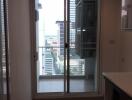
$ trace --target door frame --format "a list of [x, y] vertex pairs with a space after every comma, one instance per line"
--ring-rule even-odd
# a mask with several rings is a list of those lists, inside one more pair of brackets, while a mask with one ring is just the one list
[[[31, 80], [32, 94], [32, 98], [35, 99], [51, 98], [55, 98], [56, 96], [56, 98], [71, 97], [94, 97], [101, 96], [102, 94], [102, 79], [100, 78], [101, 74], [101, 70], [100, 65], [101, 65], [100, 61], [101, 63], [100, 56], [100, 38], [99, 40], [100, 36], [100, 21], [101, 23], [100, 14], [101, 5], [101, 1], [102, 0], [98, 1], [98, 20], [97, 24], [98, 22], [97, 28], [98, 26], [97, 31], [97, 50], [98, 48], [97, 53], [97, 66], [98, 64], [97, 71], [97, 91], [95, 92], [89, 92], [79, 93], [81, 92], [77, 93], [64, 93], [60, 92], [59, 94], [59, 92], [45, 93], [37, 93], [37, 83], [36, 74], [37, 76], [36, 69], [36, 62], [37, 58], [36, 45], [36, 23], [35, 18], [36, 20], [35, 5], [35, 0], [31, 0], [29, 1], [30, 3], [29, 2], [30, 10], [30, 29], [31, 35], [30, 33], [31, 37], [30, 35], [31, 39], [30, 37], [31, 43], [31, 77], [32, 75]], [[66, 44], [69, 41], [65, 40], [64, 40]], [[70, 73], [69, 72], [65, 72], [65, 77], [66, 75], [66, 73]], [[67, 85], [68, 84], [69, 84], [69, 81], [67, 81]], [[65, 62], [65, 64], [68, 63], [70, 62]], [[63, 90], [66, 91], [66, 88]], [[70, 0], [66, 0], [64, 1], [68, 1]], [[65, 30], [64, 30], [65, 32], [67, 31]], [[64, 84], [66, 81], [66, 80], [63, 81], [65, 81]], [[66, 23], [65, 25], [67, 25]], [[69, 87], [69, 85], [67, 86]]]

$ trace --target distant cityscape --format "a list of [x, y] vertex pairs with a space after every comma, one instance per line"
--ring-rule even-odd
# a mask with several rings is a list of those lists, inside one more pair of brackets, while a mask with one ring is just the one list
[[[57, 20], [56, 22], [57, 28], [57, 35], [44, 35], [44, 42], [43, 40], [44, 45], [39, 46], [39, 58], [40, 64], [39, 62], [40, 69], [39, 67], [40, 73], [40, 75], [64, 75], [64, 21]], [[84, 59], [80, 59], [78, 55], [76, 54], [75, 49], [75, 0], [70, 0], [70, 5], [71, 3], [70, 10], [70, 45], [69, 43], [70, 49], [70, 75], [84, 75], [85, 71], [84, 66], [85, 66], [85, 62]]]
[[[42, 65], [41, 72], [42, 70], [42, 75], [63, 75], [64, 73], [64, 22], [62, 21], [56, 21], [56, 24], [58, 24], [58, 35], [56, 36], [51, 35], [50, 37], [50, 35], [46, 35], [45, 38], [45, 46], [43, 47], [39, 47], [39, 50], [42, 51], [42, 55], [39, 57], [42, 57]], [[72, 38], [71, 36], [70, 41], [71, 39], [70, 44], [70, 71], [71, 75], [84, 75], [84, 60], [82, 60], [76, 55], [75, 50], [75, 29], [71, 29], [72, 33], [71, 34]]]

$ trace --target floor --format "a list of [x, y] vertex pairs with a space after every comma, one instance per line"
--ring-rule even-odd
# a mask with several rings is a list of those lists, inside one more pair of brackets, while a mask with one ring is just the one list
[[[38, 93], [53, 92], [64, 92], [64, 80], [62, 79], [42, 79], [38, 81]], [[94, 80], [90, 79], [91, 80], [79, 79], [71, 79], [70, 82], [70, 92], [91, 92], [95, 91], [95, 89]]]

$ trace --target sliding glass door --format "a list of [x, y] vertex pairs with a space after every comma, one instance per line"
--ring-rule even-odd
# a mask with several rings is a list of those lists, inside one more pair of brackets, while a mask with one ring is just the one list
[[36, 29], [37, 27], [36, 34], [37, 46], [38, 56], [37, 75], [38, 78], [37, 83], [37, 92], [39, 93], [58, 92], [64, 92], [64, 0], [36, 0], [36, 9], [39, 16], [39, 17], [36, 23]]
[[97, 38], [97, 0], [69, 0], [69, 16], [68, 14], [69, 20], [69, 30], [68, 34], [69, 44], [69, 57], [68, 61], [69, 59], [70, 83], [70, 92], [92, 92], [96, 91], [96, 83], [95, 79], [97, 76], [96, 77], [97, 61]]
[[36, 74], [36, 90], [38, 94], [41, 94], [64, 93], [64, 94], [80, 92], [81, 93], [92, 92], [96, 92], [97, 83], [96, 78], [97, 80], [97, 0], [35, 0], [36, 26], [35, 44], [36, 50], [35, 48], [36, 55], [36, 65], [35, 70]]

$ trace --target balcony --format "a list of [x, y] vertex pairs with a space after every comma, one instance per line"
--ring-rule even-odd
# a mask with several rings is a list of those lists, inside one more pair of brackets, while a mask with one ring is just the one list
[[[64, 53], [64, 49], [63, 47], [51, 46], [46, 46], [44, 47], [39, 47], [39, 61], [38, 63], [39, 67], [37, 72], [39, 73], [38, 78], [38, 93], [56, 92], [64, 92], [64, 77], [64, 54], [62, 53], [62, 49]], [[94, 62], [94, 58], [84, 59], [80, 59], [78, 55], [75, 54], [75, 47], [73, 44], [70, 50], [70, 60], [69, 58], [70, 65], [69, 63], [70, 71], [70, 75], [69, 80], [70, 86], [70, 92], [91, 92], [95, 91], [95, 85], [94, 74], [91, 69], [87, 72], [85, 71], [89, 69], [85, 67], [85, 65], [89, 60], [92, 68], [93, 67], [94, 69], [94, 64], [92, 66], [92, 62], [93, 64]], [[89, 72], [89, 71], [91, 70], [91, 72], [90, 73], [86, 73]]]

